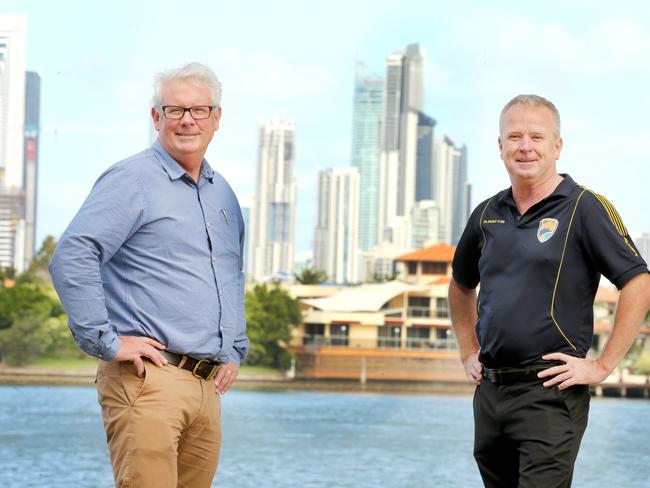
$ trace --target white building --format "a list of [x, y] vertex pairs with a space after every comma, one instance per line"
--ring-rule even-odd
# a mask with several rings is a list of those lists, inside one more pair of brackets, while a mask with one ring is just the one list
[[318, 178], [318, 212], [314, 245], [314, 267], [327, 273], [329, 279], [337, 283], [354, 283], [358, 280], [357, 252], [359, 245], [358, 231], [359, 227], [360, 178], [358, 169], [354, 167], [345, 167], [320, 171]]
[[371, 250], [361, 252], [359, 275], [359, 281], [366, 282], [385, 281], [393, 279], [393, 275], [397, 271], [395, 259], [411, 250], [406, 247], [389, 242], [384, 242], [379, 244]]
[[412, 44], [403, 49], [396, 50], [386, 59], [386, 76], [384, 96], [384, 120], [380, 161], [378, 237], [380, 243], [386, 239], [385, 230], [396, 217], [406, 215], [415, 199], [418, 138], [418, 125], [424, 103], [423, 80], [423, 49], [417, 44]]
[[434, 184], [433, 198], [438, 204], [440, 211], [440, 229], [439, 240], [445, 243], [456, 244], [463, 230], [469, 216], [470, 208], [470, 196], [471, 186], [467, 180], [467, 151], [465, 146], [457, 147], [449, 137], [440, 138], [436, 137], [434, 141]]
[[293, 123], [285, 120], [274, 120], [263, 125], [260, 130], [255, 203], [255, 210], [253, 214], [253, 280], [263, 281], [275, 276], [290, 276], [293, 270], [294, 253], [296, 184], [293, 177], [295, 128]]
[[639, 252], [646, 262], [646, 263], [650, 263], [650, 233], [643, 233], [634, 240], [634, 241]]
[[[25, 166], [24, 162], [25, 140], [25, 91], [26, 85], [25, 62], [25, 46], [26, 18], [22, 16], [0, 16], [0, 267], [14, 267], [19, 272], [23, 271], [31, 259], [33, 252], [33, 236], [27, 243], [25, 209]], [[34, 221], [33, 217], [34, 209], [32, 205], [30, 224]]]
[[430, 200], [423, 200], [415, 203], [412, 207], [409, 217], [410, 223], [409, 227], [410, 231], [410, 245], [411, 249], [419, 249], [427, 247], [440, 242], [440, 208], [436, 201]]
[[357, 63], [356, 70], [353, 109], [352, 157], [351, 164], [359, 170], [360, 184], [364, 191], [360, 194], [359, 213], [359, 249], [368, 250], [376, 245], [379, 233], [378, 226], [379, 187], [380, 175], [380, 157], [383, 109], [384, 79], [370, 72], [363, 64]]

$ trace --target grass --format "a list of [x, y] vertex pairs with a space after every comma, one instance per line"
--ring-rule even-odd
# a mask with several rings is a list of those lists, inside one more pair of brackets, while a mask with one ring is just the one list
[[[26, 367], [31, 368], [36, 368], [53, 370], [84, 371], [93, 370], [97, 367], [98, 360], [91, 357], [85, 358], [40, 358]], [[242, 365], [239, 373], [253, 375], [277, 375], [281, 370], [273, 368], [260, 366], [254, 366]]]
[[27, 367], [34, 368], [38, 368], [54, 370], [88, 370], [96, 368], [98, 361], [97, 359], [90, 357], [84, 358], [40, 358]]

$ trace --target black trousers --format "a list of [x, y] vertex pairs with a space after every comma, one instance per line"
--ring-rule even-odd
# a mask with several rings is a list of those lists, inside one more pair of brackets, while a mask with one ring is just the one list
[[486, 488], [565, 488], [571, 486], [574, 465], [581, 440], [587, 424], [590, 397], [588, 385], [579, 385], [561, 391], [556, 387], [544, 387], [539, 380], [507, 384], [494, 384], [484, 379], [476, 389], [474, 400], [475, 436], [474, 455]]

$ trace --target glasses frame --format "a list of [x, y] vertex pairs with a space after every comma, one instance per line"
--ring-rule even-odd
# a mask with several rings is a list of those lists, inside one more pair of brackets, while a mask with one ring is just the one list
[[[204, 105], [188, 107], [175, 106], [171, 105], [167, 105], [163, 106], [158, 106], [162, 113], [165, 118], [171, 120], [182, 120], [186, 112], [188, 112], [193, 120], [205, 120], [209, 118], [215, 108], [219, 107], [216, 105]], [[204, 107], [208, 107], [209, 111], [206, 117], [195, 117], [191, 110], [198, 108], [202, 108]], [[183, 111], [182, 115], [177, 118], [167, 116], [166, 109], [168, 108], [175, 108], [182, 109]]]

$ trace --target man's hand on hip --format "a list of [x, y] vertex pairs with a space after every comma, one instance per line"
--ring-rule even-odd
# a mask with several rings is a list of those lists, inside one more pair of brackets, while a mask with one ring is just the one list
[[236, 362], [232, 361], [226, 364], [225, 364], [220, 367], [214, 380], [215, 388], [216, 392], [220, 394], [225, 394], [233, 384], [238, 374], [239, 368]]
[[146, 357], [157, 366], [161, 366], [166, 365], [168, 361], [158, 350], [164, 350], [166, 346], [148, 337], [128, 336], [120, 336], [121, 346], [118, 352], [113, 359], [113, 361], [132, 361], [136, 367], [138, 376], [142, 376], [144, 372], [144, 365], [141, 357]]
[[551, 367], [537, 374], [539, 378], [550, 378], [542, 384], [546, 387], [557, 385], [560, 390], [576, 385], [583, 384], [589, 385], [598, 384], [605, 380], [610, 373], [598, 360], [594, 360], [583, 358], [579, 358], [562, 353], [553, 353], [542, 356], [542, 359], [547, 360], [564, 361], [565, 364]]
[[467, 377], [470, 382], [477, 385], [480, 384], [482, 378], [483, 372], [483, 365], [478, 361], [479, 352], [477, 351], [462, 358], [462, 363]]

